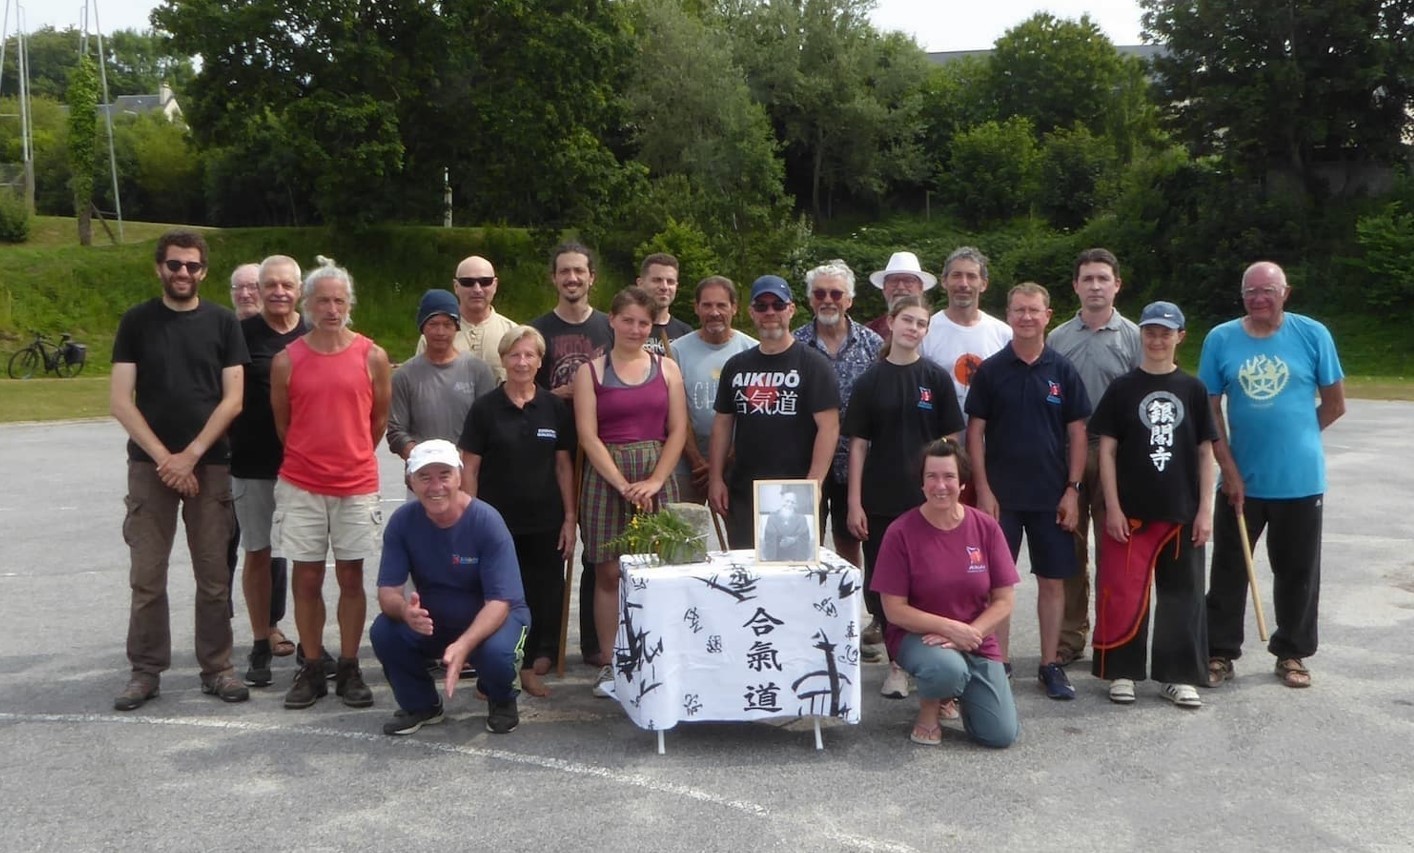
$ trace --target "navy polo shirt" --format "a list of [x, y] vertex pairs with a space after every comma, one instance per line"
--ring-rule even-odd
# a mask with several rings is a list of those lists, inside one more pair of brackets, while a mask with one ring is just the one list
[[1088, 417], [1092, 408], [1079, 373], [1066, 358], [1047, 345], [1037, 360], [1029, 365], [1018, 357], [1011, 343], [982, 362], [974, 375], [965, 406], [967, 416], [985, 419], [985, 460], [988, 482], [1002, 509], [1014, 511], [1051, 511], [1056, 508], [1068, 481], [1066, 424]]
[[481, 457], [476, 497], [497, 508], [513, 535], [557, 532], [564, 521], [564, 508], [555, 473], [557, 451], [567, 451], [573, 456], [577, 441], [572, 412], [565, 402], [537, 385], [536, 395], [522, 408], [510, 401], [503, 384], [477, 399], [468, 413], [458, 446], [464, 451]]

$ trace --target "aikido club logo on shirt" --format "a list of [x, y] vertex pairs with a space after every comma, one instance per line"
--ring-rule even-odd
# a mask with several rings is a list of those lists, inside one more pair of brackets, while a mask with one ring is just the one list
[[1150, 430], [1149, 443], [1151, 449], [1149, 457], [1157, 471], [1163, 472], [1173, 455], [1174, 431], [1183, 421], [1186, 413], [1183, 401], [1166, 390], [1158, 390], [1146, 395], [1141, 401], [1138, 408], [1138, 416], [1142, 424]]
[[1245, 395], [1254, 402], [1263, 402], [1271, 400], [1282, 392], [1290, 379], [1290, 368], [1281, 358], [1259, 354], [1242, 363], [1237, 374], [1238, 381]]
[[792, 416], [796, 414], [799, 393], [797, 389], [801, 382], [800, 371], [793, 369], [787, 372], [777, 371], [756, 371], [736, 374], [732, 379], [736, 412], [741, 415], [762, 414], [770, 416]]
[[1046, 402], [1054, 404], [1062, 404], [1062, 393], [1060, 383], [1053, 379], [1047, 379], [1047, 393]]
[[479, 557], [475, 556], [463, 556], [453, 553], [451, 556], [451, 566], [477, 566], [479, 563]]
[[931, 389], [923, 386], [918, 387], [919, 400], [917, 405], [918, 409], [930, 411], [933, 409], [933, 393]]
[[983, 551], [978, 547], [969, 545], [965, 546], [968, 560], [968, 573], [986, 573], [988, 568], [983, 556]]

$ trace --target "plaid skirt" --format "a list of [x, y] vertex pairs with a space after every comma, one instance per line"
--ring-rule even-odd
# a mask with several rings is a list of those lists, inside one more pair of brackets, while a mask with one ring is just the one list
[[[621, 554], [607, 546], [610, 541], [622, 534], [631, 516], [631, 505], [586, 461], [580, 498], [580, 525], [586, 557], [592, 564], [617, 559]], [[649, 440], [606, 446], [617, 467], [630, 483], [645, 480], [652, 474], [660, 457], [662, 442]], [[656, 509], [678, 499], [677, 484], [671, 475], [654, 501]]]

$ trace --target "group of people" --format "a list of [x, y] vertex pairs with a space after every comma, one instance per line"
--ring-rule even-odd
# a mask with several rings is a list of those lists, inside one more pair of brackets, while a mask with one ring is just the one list
[[[1009, 629], [1022, 539], [1038, 582], [1039, 684], [1053, 700], [1075, 697], [1064, 668], [1084, 656], [1090, 628], [1089, 535], [1097, 543], [1092, 669], [1116, 703], [1135, 701], [1135, 683], [1151, 675], [1178, 707], [1201, 706], [1196, 686], [1221, 686], [1241, 654], [1246, 577], [1237, 517], [1269, 541], [1278, 627], [1269, 645], [1283, 684], [1310, 685], [1305, 659], [1315, 653], [1324, 466], [1319, 433], [1344, 411], [1341, 370], [1330, 335], [1317, 321], [1283, 310], [1290, 291], [1280, 266], [1255, 263], [1241, 277], [1245, 316], [1214, 328], [1205, 342], [1196, 379], [1175, 364], [1187, 323], [1179, 306], [1155, 301], [1132, 323], [1115, 309], [1120, 263], [1104, 248], [1081, 253], [1073, 271], [1080, 312], [1047, 334], [1052, 314], [1046, 288], [1025, 282], [1008, 291], [1005, 322], [979, 308], [989, 282], [988, 258], [969, 246], [948, 255], [939, 280], [904, 250], [868, 278], [885, 296], [888, 312], [865, 325], [851, 318], [856, 275], [843, 261], [826, 262], [804, 276], [812, 319], [792, 331], [797, 298], [785, 278], [765, 274], [748, 288], [754, 338], [732, 328], [740, 296], [733, 281], [712, 275], [695, 286], [696, 330], [669, 313], [678, 292], [678, 261], [653, 253], [604, 314], [590, 306], [596, 259], [585, 245], [562, 243], [550, 257], [556, 307], [523, 326], [495, 312], [496, 274], [485, 257], [459, 263], [450, 290], [429, 290], [418, 303], [418, 353], [394, 371], [384, 350], [349, 328], [355, 290], [349, 273], [325, 258], [305, 277], [294, 259], [277, 255], [235, 271], [231, 298], [244, 319], [197, 296], [209, 259], [200, 234], [174, 230], [158, 240], [156, 263], [163, 294], [125, 313], [114, 343], [111, 409], [130, 436], [126, 536], [131, 552], [130, 679], [114, 706], [129, 711], [153, 698], [171, 658], [165, 571], [181, 507], [197, 582], [196, 644], [203, 691], [235, 703], [272, 681], [272, 657], [298, 652], [285, 707], [308, 708], [334, 688], [349, 707], [373, 704], [357, 658], [367, 616], [362, 563], [382, 543], [371, 644], [399, 706], [384, 732], [405, 735], [442, 719], [442, 698], [473, 672], [492, 733], [516, 728], [518, 692], [549, 695], [544, 678], [559, 655], [564, 568], [582, 536], [580, 652], [600, 669], [593, 692], [607, 696], [618, 617], [618, 538], [634, 515], [680, 499], [705, 503], [724, 518], [730, 548], [751, 548], [757, 530], [752, 484], [761, 479], [820, 482], [820, 530], [829, 524], [837, 553], [864, 569], [870, 624], [860, 633], [865, 659], [889, 659], [881, 693], [902, 700], [916, 683], [920, 707], [910, 738], [938, 744], [942, 720], [959, 717], [972, 740], [1001, 748], [1017, 738]], [[234, 674], [229, 613], [233, 567], [226, 558], [238, 522], [253, 643], [244, 680]], [[382, 524], [376, 451], [382, 440], [404, 461], [411, 498]], [[338, 656], [325, 653], [323, 580], [330, 550], [338, 586]], [[280, 632], [287, 559], [298, 647]], [[1205, 598], [1204, 553], [1210, 536], [1217, 542]], [[947, 306], [933, 313], [925, 295], [941, 283]]]

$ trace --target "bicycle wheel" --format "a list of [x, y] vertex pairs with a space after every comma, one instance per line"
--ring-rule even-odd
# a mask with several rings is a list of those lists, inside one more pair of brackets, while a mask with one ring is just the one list
[[12, 354], [8, 364], [8, 374], [13, 379], [30, 379], [40, 367], [41, 359], [39, 354], [34, 347], [29, 347]]
[[70, 361], [67, 353], [61, 350], [57, 357], [56, 371], [59, 376], [67, 378], [77, 376], [83, 369], [86, 362], [86, 352], [81, 352], [76, 360]]

